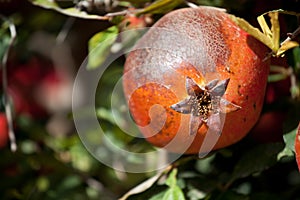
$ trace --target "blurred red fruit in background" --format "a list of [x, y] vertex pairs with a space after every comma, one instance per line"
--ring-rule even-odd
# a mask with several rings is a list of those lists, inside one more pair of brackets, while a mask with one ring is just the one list
[[8, 142], [8, 128], [7, 119], [5, 113], [0, 113], [0, 148], [2, 148], [6, 146]]

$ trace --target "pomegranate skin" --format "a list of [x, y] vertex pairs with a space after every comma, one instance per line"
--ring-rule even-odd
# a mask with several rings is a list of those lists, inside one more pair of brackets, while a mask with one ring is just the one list
[[196, 135], [190, 136], [188, 131], [189, 121], [189, 115], [179, 113], [169, 107], [186, 98], [187, 94], [185, 86], [186, 77], [190, 77], [198, 84], [202, 86], [214, 79], [222, 80], [230, 78], [228, 86], [223, 97], [228, 101], [240, 106], [240, 110], [226, 114], [225, 122], [221, 135], [213, 149], [218, 149], [235, 143], [244, 137], [254, 125], [258, 119], [262, 108], [269, 69], [269, 61], [264, 59], [268, 50], [266, 46], [261, 43], [237, 26], [232, 20], [232, 16], [218, 9], [210, 7], [201, 7], [197, 8], [187, 8], [176, 10], [166, 15], [153, 25], [150, 29], [138, 42], [134, 50], [129, 53], [125, 63], [123, 81], [124, 92], [132, 115], [144, 136], [153, 145], [163, 147], [172, 152], [191, 154], [197, 154], [202, 144], [209, 126], [202, 126], [198, 130]]

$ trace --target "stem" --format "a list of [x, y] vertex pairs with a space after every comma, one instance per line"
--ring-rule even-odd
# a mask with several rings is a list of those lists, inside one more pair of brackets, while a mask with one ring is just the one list
[[111, 13], [108, 13], [104, 16], [108, 17], [123, 16], [128, 15], [126, 14], [131, 13], [127, 10], [122, 10], [124, 11], [120, 11]]
[[281, 46], [285, 43], [289, 41], [294, 40], [299, 34], [300, 36], [300, 26], [292, 33], [288, 33], [287, 36], [288, 36], [281, 44]]
[[282, 66], [272, 65], [271, 64], [270, 71], [271, 72], [273, 72], [283, 74], [287, 76], [290, 76], [293, 72], [294, 71], [290, 68], [286, 68]]
[[7, 65], [9, 54], [13, 46], [14, 42], [16, 38], [16, 30], [15, 26], [10, 20], [5, 17], [1, 15], [0, 14], [0, 18], [5, 21], [9, 23], [9, 28], [11, 37], [10, 40], [9, 45], [3, 56], [2, 61], [2, 84], [4, 95], [3, 94], [3, 99], [5, 107], [5, 111], [8, 124], [10, 144], [11, 151], [15, 152], [17, 149], [15, 134], [13, 128], [13, 123], [11, 106], [9, 102], [8, 92], [7, 69]]

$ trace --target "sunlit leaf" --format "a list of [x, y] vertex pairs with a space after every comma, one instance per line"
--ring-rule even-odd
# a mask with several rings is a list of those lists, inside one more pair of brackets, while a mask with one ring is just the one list
[[259, 15], [261, 16], [257, 17], [257, 20], [262, 30], [265, 35], [271, 38], [272, 37], [272, 33], [271, 30], [268, 25], [263, 15]]
[[300, 171], [300, 121], [299, 123], [295, 139], [295, 144], [294, 148], [295, 148], [296, 159], [299, 171]]
[[162, 200], [184, 200], [185, 198], [182, 191], [178, 185], [177, 182], [177, 170], [178, 169], [174, 168], [169, 175], [165, 183], [165, 184], [169, 186], [169, 188], [163, 197]]
[[282, 44], [278, 50], [276, 54], [276, 56], [279, 56], [288, 50], [296, 47], [299, 46], [299, 43], [294, 41], [289, 41], [282, 43]]
[[140, 184], [135, 187], [129, 191], [118, 200], [125, 200], [130, 196], [132, 195], [141, 193], [145, 191], [151, 187], [154, 183], [156, 183], [159, 178], [164, 174], [168, 172], [171, 168], [169, 168], [169, 167], [152, 177]]
[[[295, 47], [299, 46], [298, 42], [288, 40], [283, 42], [284, 43], [280, 44], [280, 26], [278, 17], [279, 13], [294, 15], [300, 15], [297, 13], [280, 10], [273, 10], [275, 11], [270, 11], [263, 14], [258, 17], [257, 20], [262, 30], [262, 33], [259, 29], [255, 28], [251, 25], [245, 20], [234, 16], [232, 16], [232, 19], [236, 22], [238, 26], [247, 32], [252, 36], [258, 40], [263, 43], [272, 50], [274, 56], [278, 57], [288, 50]], [[265, 19], [265, 15], [269, 15], [270, 19], [271, 27], [271, 30], [268, 24]]]
[[271, 39], [266, 35], [262, 33], [259, 29], [254, 27], [245, 20], [241, 18], [231, 15], [231, 19], [241, 28], [255, 38], [264, 44], [271, 49], [273, 49], [273, 44]]
[[47, 0], [30, 0], [31, 3], [38, 6], [48, 9], [51, 9], [63, 14], [66, 15], [74, 17], [82, 18], [87, 19], [106, 20], [108, 20], [108, 17], [96, 15], [91, 15], [85, 12], [73, 7], [67, 8], [62, 8], [55, 2], [57, 1]]
[[177, 175], [177, 170], [178, 169], [174, 168], [169, 175], [165, 183], [167, 185], [170, 187], [174, 187], [177, 183], [176, 177]]
[[168, 189], [164, 195], [162, 199], [163, 200], [185, 200], [185, 198], [182, 191], [178, 186], [174, 186], [174, 187]]
[[271, 24], [272, 38], [274, 50], [276, 51], [276, 56], [277, 54], [277, 52], [279, 48], [280, 36], [280, 28], [278, 16], [278, 12], [271, 12], [269, 13]]
[[118, 28], [115, 26], [113, 26], [105, 30], [94, 35], [89, 41], [89, 46], [88, 65], [88, 69], [94, 69], [101, 66], [102, 63], [106, 60], [108, 56], [111, 52], [111, 48], [115, 41], [117, 37], [118, 32]]

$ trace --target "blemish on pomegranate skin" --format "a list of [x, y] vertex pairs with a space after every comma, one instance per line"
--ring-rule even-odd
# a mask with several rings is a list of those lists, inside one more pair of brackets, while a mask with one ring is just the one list
[[249, 96], [247, 94], [245, 98], [247, 101], [249, 98]]
[[256, 103], [254, 103], [253, 106], [254, 110], [256, 110]]
[[246, 122], [248, 120], [245, 118], [243, 118], [243, 121]]
[[241, 91], [240, 93], [241, 85], [238, 85], [238, 87], [237, 91], [239, 96], [242, 96]]
[[229, 73], [230, 74], [234, 75], [235, 73], [232, 71], [231, 70], [229, 66], [226, 66], [225, 69], [225, 71]]

